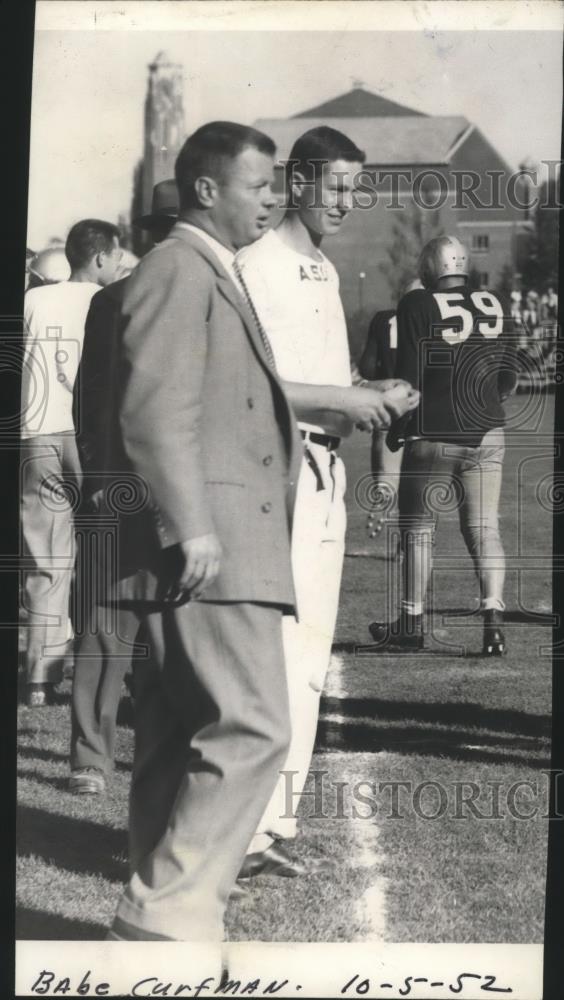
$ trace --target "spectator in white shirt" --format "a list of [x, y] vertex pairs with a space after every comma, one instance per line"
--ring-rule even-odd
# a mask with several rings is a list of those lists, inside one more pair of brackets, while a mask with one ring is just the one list
[[28, 289], [24, 302], [24, 353], [22, 379], [21, 523], [25, 573], [24, 602], [28, 626], [25, 659], [28, 705], [39, 707], [51, 702], [55, 685], [61, 680], [63, 663], [72, 634], [69, 616], [69, 599], [74, 562], [73, 507], [78, 496], [80, 473], [72, 413], [73, 387], [82, 348], [85, 321], [91, 298], [98, 289], [114, 280], [121, 257], [118, 227], [105, 221], [88, 219], [76, 223], [69, 232], [65, 249], [71, 271], [69, 279]]

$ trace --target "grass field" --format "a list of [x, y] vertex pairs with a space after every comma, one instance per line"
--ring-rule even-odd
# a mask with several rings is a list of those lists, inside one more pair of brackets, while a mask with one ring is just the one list
[[[355, 647], [370, 640], [365, 625], [376, 616], [392, 614], [397, 565], [385, 558], [383, 539], [368, 541], [365, 530], [366, 513], [356, 504], [354, 485], [367, 471], [368, 439], [358, 434], [344, 449], [349, 481], [349, 532], [339, 620], [313, 764], [308, 790], [320, 793], [304, 800], [299, 844], [304, 854], [326, 854], [332, 861], [331, 872], [296, 881], [263, 877], [253, 881], [250, 898], [229, 907], [227, 923], [231, 939], [318, 941], [384, 940], [442, 942], [538, 942], [542, 941], [546, 844], [547, 776], [550, 752], [550, 662], [551, 534], [550, 494], [552, 398], [543, 396], [544, 413], [537, 427], [529, 411], [519, 431], [510, 435], [504, 480], [502, 529], [508, 557], [506, 597], [509, 655], [503, 661], [480, 658], [481, 623], [468, 614], [477, 608], [477, 588], [453, 512], [443, 515], [437, 543], [428, 653], [418, 656], [356, 655]], [[18, 936], [23, 938], [102, 939], [127, 876], [127, 798], [132, 746], [128, 701], [122, 701], [115, 775], [107, 797], [99, 800], [79, 800], [67, 792], [70, 681], [62, 686], [58, 705], [45, 710], [19, 708]], [[510, 405], [514, 418], [527, 402], [519, 396]]]

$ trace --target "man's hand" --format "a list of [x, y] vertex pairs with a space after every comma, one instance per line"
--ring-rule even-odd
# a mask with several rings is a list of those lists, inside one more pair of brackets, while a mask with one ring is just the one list
[[176, 586], [177, 596], [188, 593], [192, 598], [199, 598], [209, 586], [213, 583], [219, 572], [221, 556], [221, 546], [215, 534], [208, 534], [180, 543], [180, 547], [184, 560], [184, 566], [180, 573]]
[[397, 392], [398, 385], [384, 392], [378, 389], [358, 387], [354, 387], [348, 390], [347, 401], [347, 413], [359, 429], [369, 431], [376, 429], [388, 429], [394, 421], [419, 404], [419, 393], [411, 388], [403, 393]]
[[371, 381], [368, 383], [368, 387], [376, 389], [385, 392], [398, 386], [403, 386], [408, 390], [412, 388], [409, 382], [402, 379], [392, 378], [384, 379]]

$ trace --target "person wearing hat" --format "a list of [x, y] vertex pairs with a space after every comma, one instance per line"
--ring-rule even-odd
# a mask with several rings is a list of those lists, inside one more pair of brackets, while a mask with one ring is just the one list
[[[116, 434], [117, 413], [111, 408], [116, 396], [113, 380], [119, 375], [117, 360], [120, 334], [119, 320], [123, 298], [130, 277], [126, 276], [98, 292], [92, 299], [86, 321], [84, 345], [74, 392], [74, 411], [79, 453], [83, 474], [82, 501], [83, 524], [78, 564], [82, 605], [86, 612], [85, 621], [76, 645], [71, 701], [72, 712], [69, 789], [76, 794], [102, 794], [113, 766], [117, 716], [123, 681], [130, 670], [132, 648], [126, 616], [118, 614], [115, 629], [104, 629], [96, 619], [96, 606], [91, 599], [92, 587], [90, 546], [85, 543], [87, 538], [95, 544], [99, 536], [89, 522], [96, 511], [98, 497], [109, 475], [115, 472], [122, 474], [127, 465], [125, 458], [115, 446], [120, 437]], [[153, 189], [151, 212], [133, 220], [133, 224], [150, 234], [154, 245], [166, 238], [178, 216], [178, 196], [175, 180], [160, 181]], [[100, 548], [96, 564], [97, 580], [104, 580]]]

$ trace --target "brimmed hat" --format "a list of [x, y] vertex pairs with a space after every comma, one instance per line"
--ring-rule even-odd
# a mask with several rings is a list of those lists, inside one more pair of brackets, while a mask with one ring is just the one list
[[151, 230], [160, 225], [167, 220], [174, 221], [178, 218], [179, 208], [179, 199], [175, 179], [170, 179], [158, 183], [153, 187], [151, 213], [144, 215], [133, 220], [133, 224], [145, 230]]

